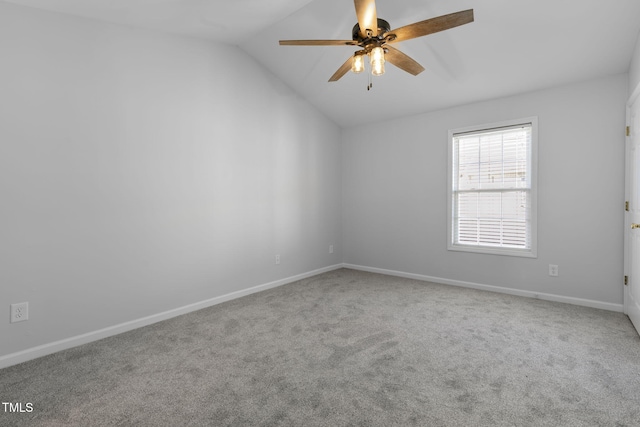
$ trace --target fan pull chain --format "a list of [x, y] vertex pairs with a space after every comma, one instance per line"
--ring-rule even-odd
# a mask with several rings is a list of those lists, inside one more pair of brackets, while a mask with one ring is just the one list
[[367, 89], [367, 91], [371, 90], [373, 86], [372, 83], [372, 72], [369, 70], [367, 70], [367, 63], [370, 61], [365, 61], [364, 72], [364, 74], [366, 74], [368, 78]]

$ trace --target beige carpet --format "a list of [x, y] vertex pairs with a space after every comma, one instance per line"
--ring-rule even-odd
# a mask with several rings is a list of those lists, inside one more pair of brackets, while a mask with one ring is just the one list
[[15, 366], [0, 371], [0, 401], [32, 403], [33, 412], [7, 414], [0, 409], [0, 426], [480, 426], [640, 426], [640, 339], [624, 314], [341, 269]]

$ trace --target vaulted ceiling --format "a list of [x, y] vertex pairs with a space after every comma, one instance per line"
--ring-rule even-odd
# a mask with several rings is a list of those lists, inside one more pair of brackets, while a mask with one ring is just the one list
[[353, 0], [4, 0], [8, 2], [117, 23], [202, 38], [239, 46], [334, 121], [343, 127], [426, 112], [463, 104], [535, 90], [627, 71], [640, 28], [640, 0], [376, 0], [378, 17], [386, 20], [395, 28], [426, 19], [466, 9], [474, 9], [475, 21], [470, 24], [394, 45], [423, 65], [427, 70], [415, 77], [388, 64], [386, 75], [373, 78], [373, 90], [367, 91], [368, 75], [349, 73], [338, 82], [328, 83], [328, 79], [357, 48], [346, 46], [315, 47], [279, 46], [279, 39], [349, 39], [356, 20]]

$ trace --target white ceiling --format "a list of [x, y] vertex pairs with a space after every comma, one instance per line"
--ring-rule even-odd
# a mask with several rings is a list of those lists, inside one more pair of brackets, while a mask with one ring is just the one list
[[9, 2], [128, 25], [210, 39], [237, 45], [270, 70], [338, 124], [345, 127], [377, 120], [421, 113], [472, 102], [520, 93], [627, 71], [640, 27], [640, 0], [376, 0], [378, 17], [385, 19], [395, 28], [426, 19], [466, 9], [474, 9], [475, 22], [439, 33], [393, 45], [424, 65], [426, 71], [414, 77], [388, 64], [386, 75], [373, 78], [373, 90], [367, 91], [367, 75], [349, 73], [338, 82], [328, 83], [328, 79], [357, 48], [343, 46], [319, 47], [278, 46], [278, 39], [349, 39], [356, 20], [353, 1], [347, 0], [4, 0]]

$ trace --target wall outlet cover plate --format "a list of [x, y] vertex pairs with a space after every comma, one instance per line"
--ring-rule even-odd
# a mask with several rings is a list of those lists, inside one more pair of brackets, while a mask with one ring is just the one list
[[10, 309], [11, 316], [10, 323], [14, 323], [28, 320], [28, 302], [21, 303], [11, 304]]

